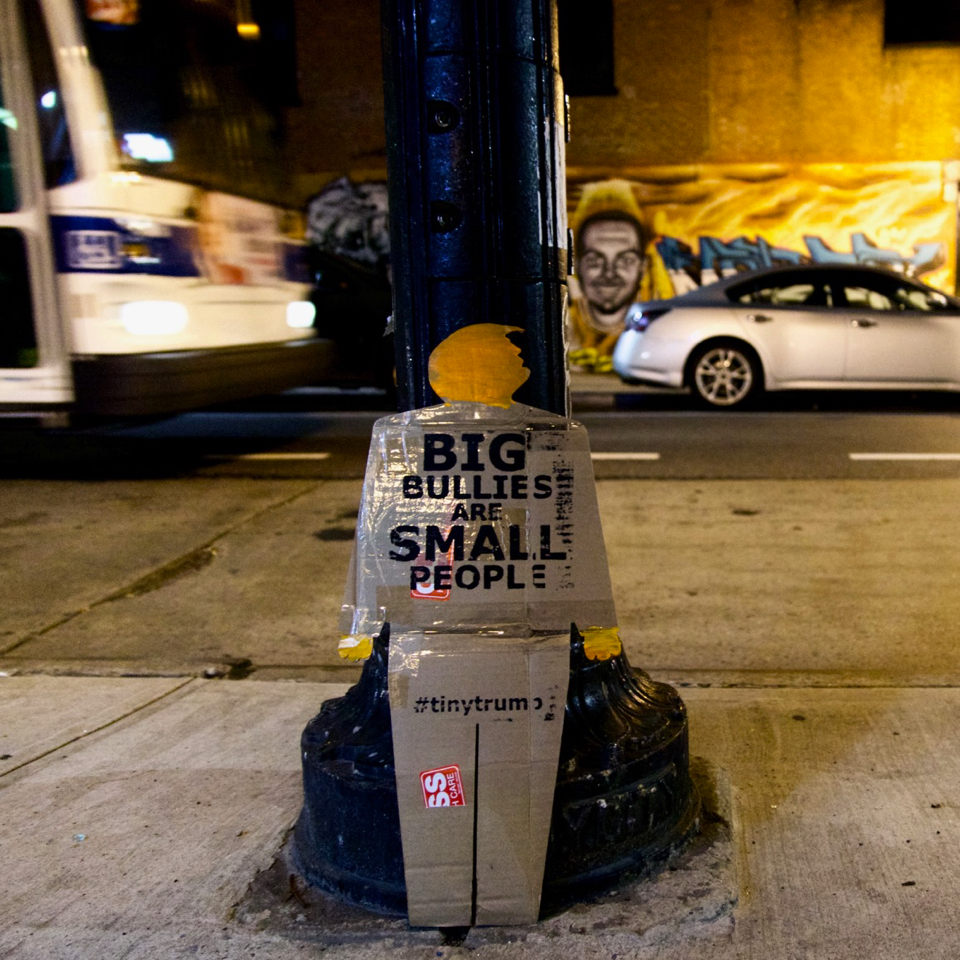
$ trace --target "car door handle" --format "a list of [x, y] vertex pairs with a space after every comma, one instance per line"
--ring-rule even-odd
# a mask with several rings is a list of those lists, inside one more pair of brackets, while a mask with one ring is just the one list
[[878, 326], [878, 321], [862, 318], [852, 319], [851, 323], [854, 327], [863, 328], [868, 328]]
[[762, 314], [748, 314], [746, 317], [747, 320], [756, 323], [763, 323], [772, 321], [774, 317]]

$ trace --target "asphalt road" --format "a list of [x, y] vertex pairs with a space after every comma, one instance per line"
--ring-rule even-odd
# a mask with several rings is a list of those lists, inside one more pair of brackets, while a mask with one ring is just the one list
[[[597, 479], [898, 479], [960, 477], [960, 399], [951, 395], [800, 395], [772, 398], [763, 406], [747, 412], [698, 411], [687, 397], [653, 392], [620, 394], [574, 393], [573, 415], [588, 427]], [[222, 410], [191, 413], [151, 423], [95, 426], [39, 432], [18, 421], [0, 421], [0, 476], [76, 478], [205, 475], [288, 478], [362, 478], [372, 423], [389, 411], [377, 393], [302, 392]]]

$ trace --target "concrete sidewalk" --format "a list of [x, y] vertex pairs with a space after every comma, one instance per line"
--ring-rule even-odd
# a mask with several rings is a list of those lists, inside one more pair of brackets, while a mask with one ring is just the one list
[[[940, 686], [956, 684], [960, 671], [957, 625], [960, 621], [960, 539], [956, 534], [960, 480], [886, 481], [599, 481], [598, 494], [621, 633], [630, 661], [669, 683]], [[255, 678], [349, 682], [356, 673], [337, 657], [337, 624], [361, 489], [358, 481], [259, 480], [193, 477], [177, 481], [62, 484], [43, 481], [7, 481], [0, 490], [0, 652], [0, 672], [113, 676], [242, 674], [247, 661]]]
[[409, 931], [403, 922], [361, 918], [325, 932], [309, 915], [317, 894], [296, 888], [272, 909], [250, 910], [248, 890], [276, 858], [301, 805], [298, 734], [324, 698], [346, 689], [332, 684], [187, 679], [17, 676], [0, 678], [0, 846], [2, 852], [0, 957], [76, 958], [283, 957], [524, 957], [647, 958], [835, 958], [871, 955], [884, 960], [954, 960], [960, 953], [956, 903], [960, 902], [960, 770], [954, 738], [960, 719], [960, 691], [953, 689], [686, 688], [693, 754], [705, 758], [727, 831], [609, 901], [578, 907], [527, 929], [472, 931], [461, 946], [445, 946], [438, 930]]

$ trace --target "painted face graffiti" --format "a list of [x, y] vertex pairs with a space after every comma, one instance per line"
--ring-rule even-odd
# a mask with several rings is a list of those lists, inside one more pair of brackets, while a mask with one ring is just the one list
[[628, 307], [635, 300], [641, 279], [643, 262], [640, 246], [639, 228], [630, 221], [619, 219], [600, 219], [586, 225], [581, 234], [581, 251], [578, 264], [578, 274], [597, 327], [606, 330], [619, 328]]

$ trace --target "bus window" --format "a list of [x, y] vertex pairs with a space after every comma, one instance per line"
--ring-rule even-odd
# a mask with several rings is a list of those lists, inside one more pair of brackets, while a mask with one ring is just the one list
[[[0, 227], [0, 304], [4, 304], [0, 316], [0, 368], [20, 368], [36, 366], [37, 354], [25, 243], [20, 230], [10, 227]], [[19, 201], [9, 134], [19, 128], [16, 113], [7, 107], [0, 87], [0, 213], [9, 213], [18, 210]]]
[[9, 129], [16, 130], [17, 126], [16, 115], [6, 107], [3, 96], [2, 84], [0, 86], [0, 213], [8, 213], [17, 210], [18, 202], [14, 169], [8, 133]]
[[91, 57], [103, 77], [123, 166], [129, 169], [269, 202], [287, 203], [293, 199], [282, 149], [283, 132], [280, 113], [263, 70], [265, 52], [257, 39], [245, 40], [238, 34], [233, 5], [203, 0], [139, 0], [136, 16], [121, 24], [92, 18], [87, 11], [84, 22]]
[[68, 131], [65, 109], [50, 45], [44, 26], [43, 16], [37, 0], [26, 0], [24, 7], [24, 22], [37, 106], [37, 119], [46, 185], [49, 188], [76, 180], [76, 174]]

